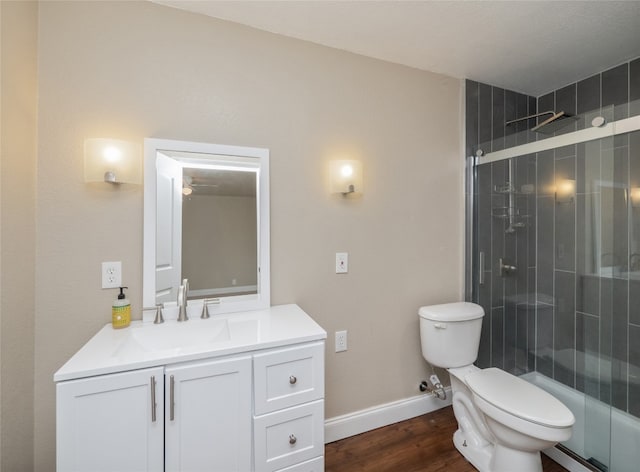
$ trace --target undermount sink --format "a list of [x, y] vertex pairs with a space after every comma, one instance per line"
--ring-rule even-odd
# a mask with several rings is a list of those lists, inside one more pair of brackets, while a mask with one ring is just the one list
[[187, 350], [225, 342], [230, 340], [229, 324], [227, 318], [202, 320], [197, 319], [184, 322], [170, 321], [158, 325], [146, 323], [129, 328], [129, 335], [126, 340], [116, 351], [115, 355], [124, 355], [128, 352], [141, 350], [150, 352]]

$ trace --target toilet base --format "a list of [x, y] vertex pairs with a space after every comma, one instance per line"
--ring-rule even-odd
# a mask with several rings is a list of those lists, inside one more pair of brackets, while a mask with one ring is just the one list
[[495, 445], [493, 456], [489, 464], [491, 472], [510, 472], [515, 470], [523, 472], [543, 472], [542, 468], [540, 452], [530, 452], [511, 449], [501, 445]]
[[485, 446], [476, 446], [466, 440], [464, 432], [458, 429], [454, 434], [453, 441], [456, 448], [465, 458], [469, 462], [480, 472], [512, 472], [516, 470], [520, 472], [542, 472], [541, 458], [539, 452], [528, 452], [515, 450], [499, 445], [490, 444]]
[[483, 446], [474, 445], [471, 441], [466, 440], [464, 432], [459, 429], [453, 434], [453, 441], [456, 448], [465, 458], [469, 462], [477, 469], [481, 472], [490, 472], [489, 464], [493, 455], [494, 446], [490, 444]]

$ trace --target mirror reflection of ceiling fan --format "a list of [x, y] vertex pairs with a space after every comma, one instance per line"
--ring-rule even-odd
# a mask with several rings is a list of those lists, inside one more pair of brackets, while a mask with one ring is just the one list
[[208, 183], [205, 181], [199, 181], [198, 179], [191, 176], [185, 175], [183, 178], [182, 193], [186, 196], [191, 195], [195, 191], [206, 188], [218, 188], [219, 184], [212, 183]]
[[183, 167], [182, 184], [182, 192], [183, 196], [188, 196], [194, 194], [201, 196], [221, 196], [250, 197], [255, 198], [256, 194], [256, 173], [242, 170], [231, 170], [211, 168], [191, 167]]

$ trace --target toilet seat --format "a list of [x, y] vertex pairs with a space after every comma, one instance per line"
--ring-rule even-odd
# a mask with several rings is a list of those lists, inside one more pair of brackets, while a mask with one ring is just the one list
[[485, 404], [503, 412], [529, 422], [548, 428], [568, 428], [574, 424], [575, 418], [569, 409], [557, 399], [545, 391], [517, 377], [497, 368], [488, 368], [471, 373], [465, 376], [465, 382], [474, 395], [482, 399]]

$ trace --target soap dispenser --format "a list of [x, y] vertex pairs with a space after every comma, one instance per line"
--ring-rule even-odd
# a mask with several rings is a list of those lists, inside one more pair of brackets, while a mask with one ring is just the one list
[[112, 305], [112, 325], [114, 329], [124, 328], [130, 326], [131, 316], [131, 307], [130, 302], [126, 297], [125, 299], [124, 289], [128, 289], [128, 287], [119, 287], [120, 292], [117, 298]]

